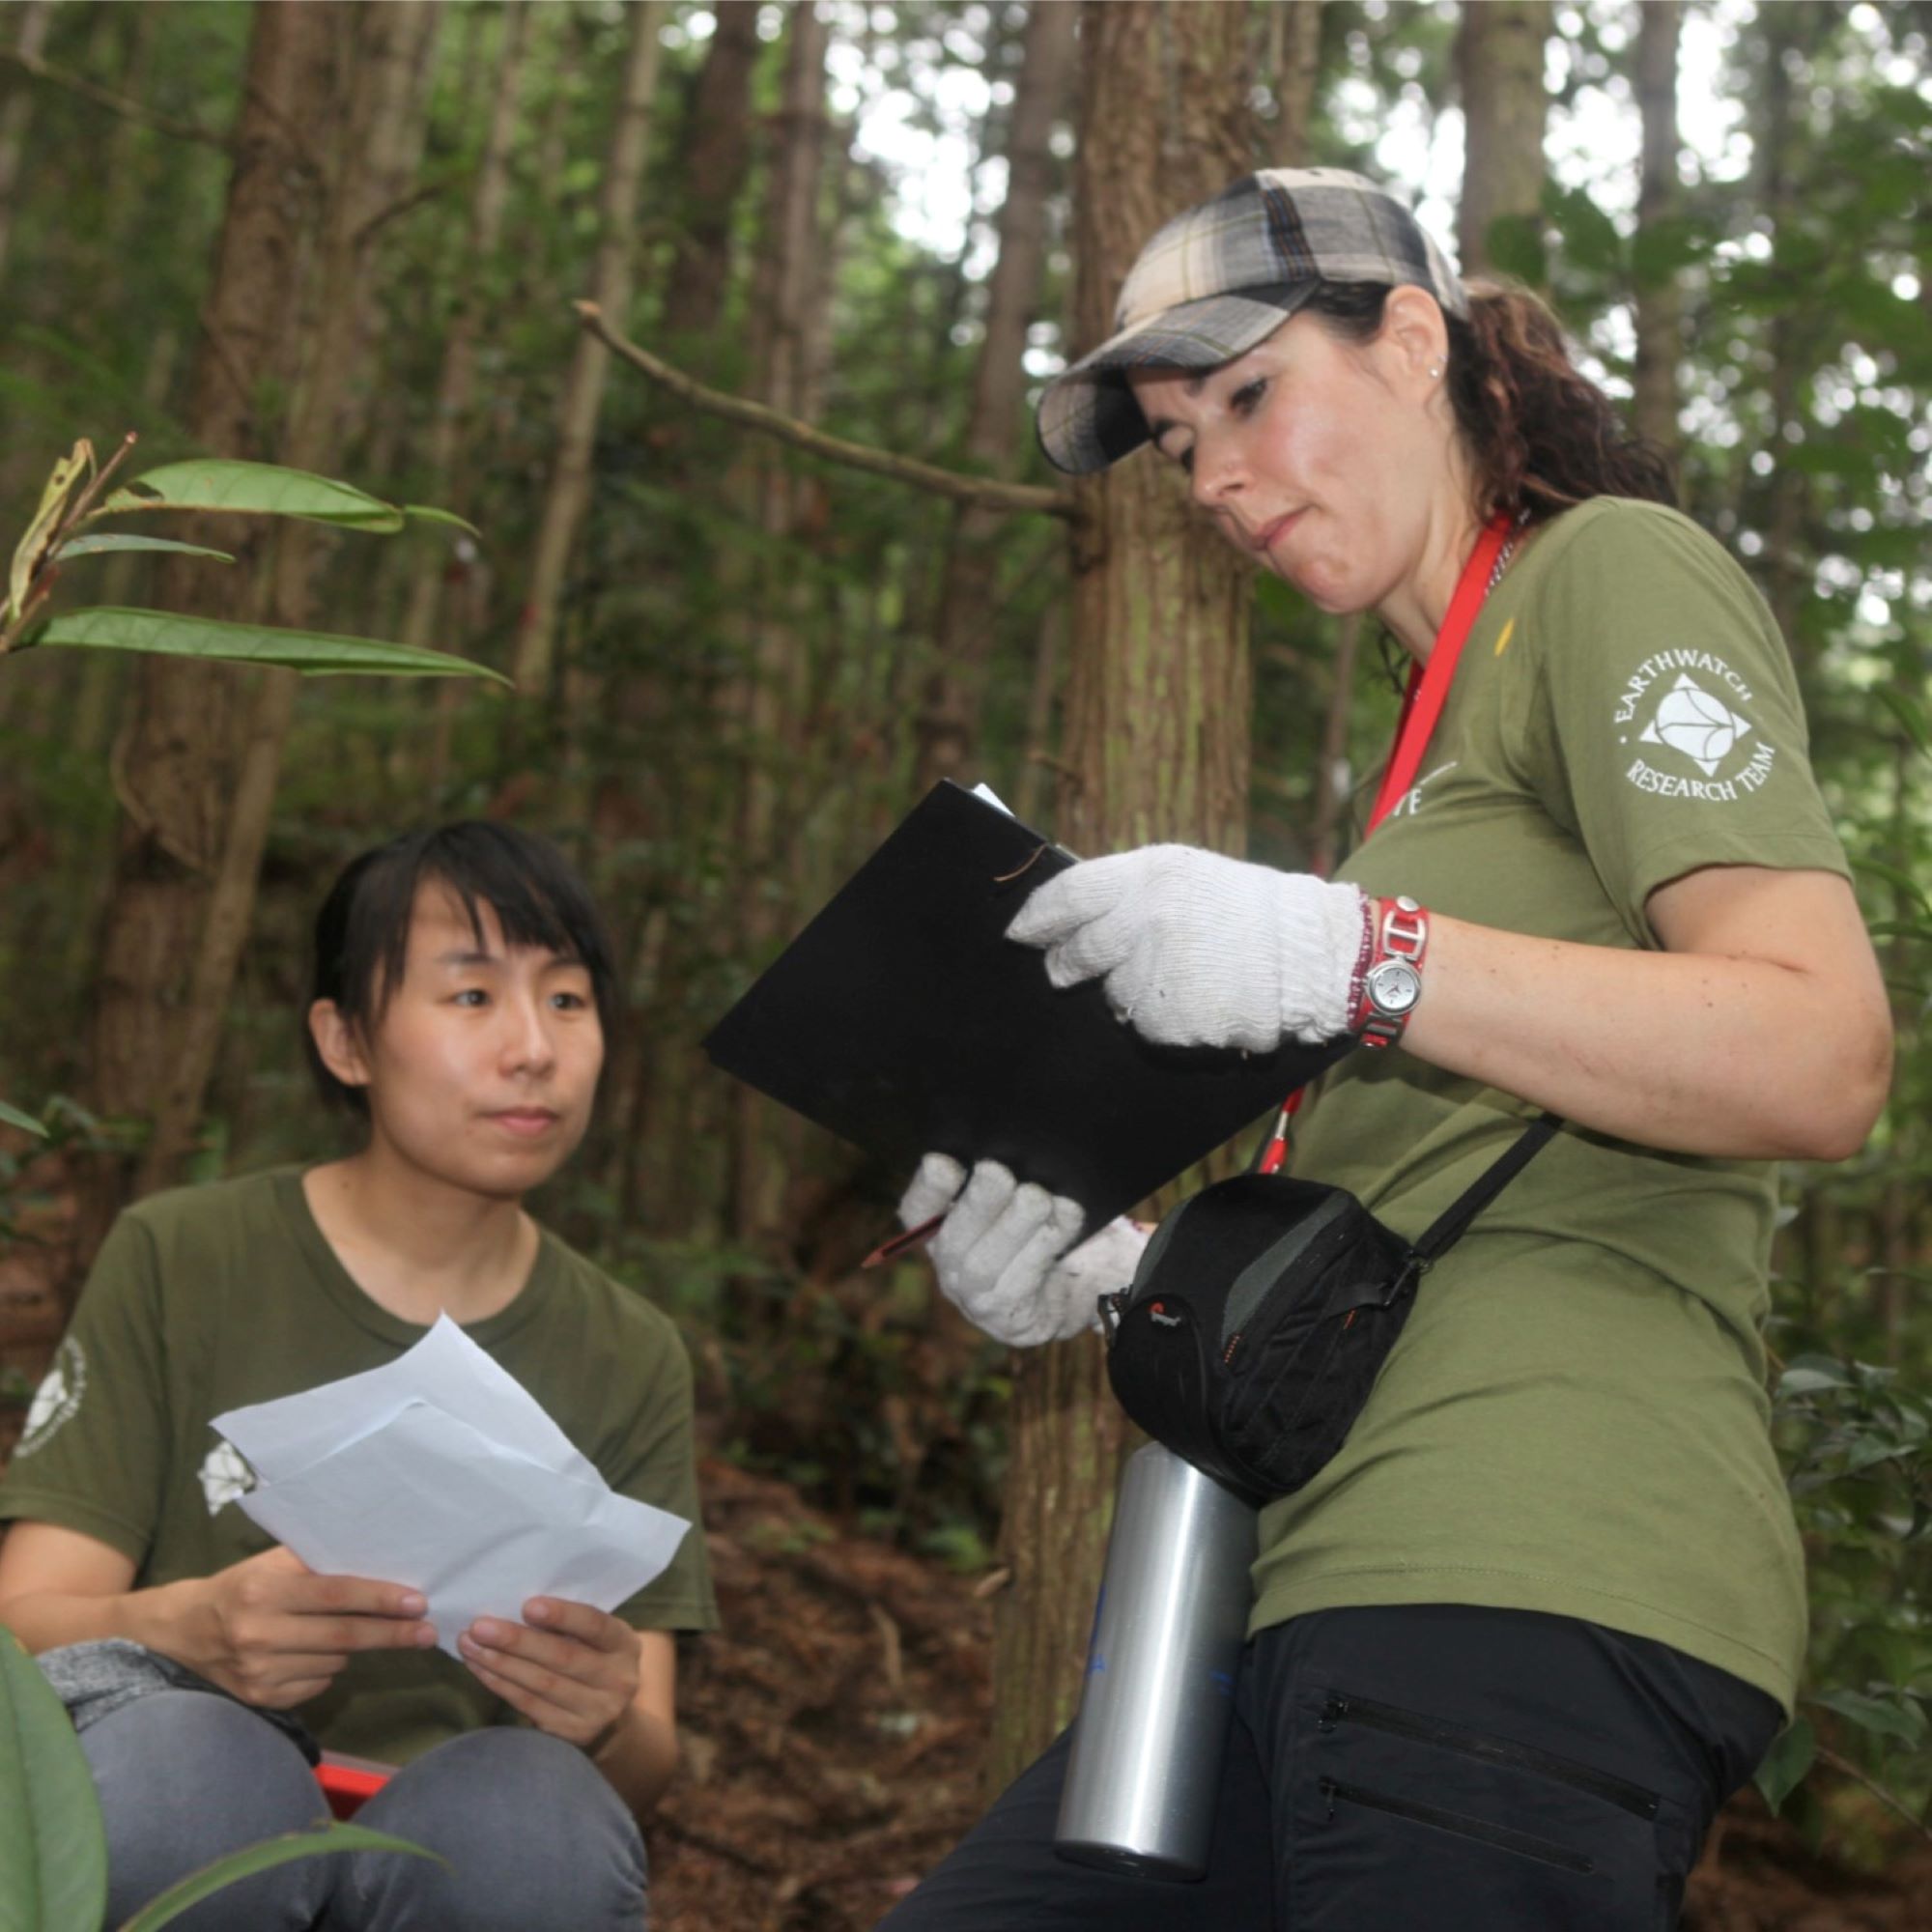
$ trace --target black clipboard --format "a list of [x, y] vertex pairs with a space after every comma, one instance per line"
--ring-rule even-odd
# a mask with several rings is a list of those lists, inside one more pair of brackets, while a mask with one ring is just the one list
[[1139, 1202], [1248, 1126], [1348, 1051], [1350, 1038], [1311, 1048], [1291, 1042], [1265, 1054], [1152, 1045], [1115, 1018], [1097, 981], [1054, 989], [1037, 950], [1008, 939], [1005, 929], [1030, 892], [1075, 862], [1071, 856], [996, 806], [950, 781], [938, 783], [709, 1034], [701, 1044], [718, 1066], [909, 1176], [924, 1151], [945, 1151], [967, 1165], [988, 1157], [1087, 1209], [1087, 1233]]

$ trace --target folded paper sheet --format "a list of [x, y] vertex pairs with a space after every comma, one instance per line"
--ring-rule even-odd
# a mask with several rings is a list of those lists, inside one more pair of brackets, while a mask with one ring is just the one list
[[455, 1657], [457, 1636], [479, 1615], [521, 1621], [526, 1600], [543, 1594], [611, 1609], [662, 1574], [690, 1526], [681, 1518], [615, 1493], [525, 1388], [445, 1317], [418, 1344], [387, 1365], [287, 1398], [226, 1412], [213, 1423], [255, 1469], [258, 1486], [241, 1499], [242, 1509], [317, 1572], [375, 1578], [422, 1590], [441, 1647]]

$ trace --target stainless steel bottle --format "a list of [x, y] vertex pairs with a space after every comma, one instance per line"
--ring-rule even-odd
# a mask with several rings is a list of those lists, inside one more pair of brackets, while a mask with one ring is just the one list
[[1234, 1689], [1251, 1604], [1257, 1512], [1162, 1446], [1151, 1443], [1130, 1458], [1123, 1472], [1056, 1832], [1055, 1849], [1063, 1859], [1106, 1869], [1179, 1880], [1199, 1879], [1207, 1869]]

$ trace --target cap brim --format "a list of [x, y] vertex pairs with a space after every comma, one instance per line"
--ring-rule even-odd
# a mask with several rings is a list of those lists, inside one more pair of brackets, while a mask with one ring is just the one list
[[1150, 440], [1146, 421], [1125, 373], [1136, 368], [1211, 369], [1248, 352], [1268, 337], [1304, 303], [1319, 283], [1311, 280], [1226, 293], [1173, 306], [1118, 333], [1055, 378], [1042, 393], [1036, 417], [1039, 444], [1050, 462], [1065, 473], [1086, 474], [1107, 468]]

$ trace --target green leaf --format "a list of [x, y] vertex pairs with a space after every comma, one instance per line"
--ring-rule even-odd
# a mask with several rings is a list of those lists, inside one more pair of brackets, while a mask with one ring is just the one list
[[1927, 1731], [1927, 1719], [1916, 1704], [1901, 1703], [1848, 1690], [1825, 1691], [1809, 1700], [1876, 1734], [1894, 1738], [1913, 1746], [1924, 1741]]
[[1882, 702], [1890, 710], [1913, 744], [1921, 754], [1932, 756], [1932, 727], [1928, 727], [1928, 722], [1924, 707], [1906, 694], [1891, 688], [1880, 687], [1876, 694]]
[[1859, 856], [1851, 861], [1856, 871], [1888, 884], [1917, 902], [1920, 909], [1932, 912], [1932, 902], [1918, 884], [1909, 873], [1885, 862]]
[[1814, 1393], [1829, 1389], [1844, 1389], [1856, 1386], [1854, 1376], [1844, 1364], [1823, 1355], [1803, 1354], [1793, 1358], [1779, 1378], [1777, 1393], [1780, 1398]]
[[108, 553], [146, 552], [164, 552], [203, 556], [233, 563], [233, 554], [206, 547], [158, 537], [114, 533], [99, 533], [76, 537], [62, 545], [55, 556], [62, 560], [82, 555]]
[[193, 459], [150, 470], [110, 496], [99, 514], [165, 508], [282, 516], [378, 533], [393, 532], [404, 527], [404, 511], [347, 484], [304, 471], [270, 465], [223, 459]]
[[0, 1100], [0, 1123], [27, 1131], [43, 1138], [47, 1136], [48, 1128], [41, 1122]]
[[431, 1859], [446, 1865], [446, 1861], [421, 1847], [394, 1837], [351, 1825], [332, 1824], [321, 1830], [286, 1833], [233, 1854], [185, 1877], [141, 1909], [123, 1928], [121, 1932], [156, 1932], [192, 1906], [228, 1886], [256, 1873], [301, 1859], [358, 1850], [395, 1852]]
[[1809, 1719], [1801, 1716], [1776, 1739], [1755, 1772], [1753, 1780], [1773, 1814], [1778, 1813], [1787, 1798], [1804, 1781], [1815, 1759], [1817, 1747], [1816, 1733]]
[[484, 677], [508, 686], [510, 680], [484, 665], [453, 655], [392, 642], [106, 606], [57, 614], [39, 637], [37, 647], [58, 646], [121, 650], [288, 668], [311, 674], [360, 674]]
[[482, 532], [475, 526], [454, 512], [433, 506], [414, 504], [407, 504], [402, 507], [409, 520], [455, 527], [480, 540]]
[[104, 1834], [91, 1775], [64, 1705], [13, 1634], [0, 1629], [0, 1932], [45, 1932], [46, 1928], [99, 1926], [105, 1909], [107, 1877]]

